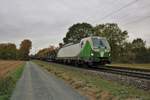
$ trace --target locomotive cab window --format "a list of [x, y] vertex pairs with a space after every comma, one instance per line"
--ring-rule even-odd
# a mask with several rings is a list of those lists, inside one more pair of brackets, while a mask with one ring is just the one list
[[108, 42], [104, 37], [103, 39], [101, 39], [106, 48], [110, 50], [110, 46]]
[[106, 47], [102, 40], [97, 38], [92, 38], [92, 40], [94, 48], [97, 48]]
[[96, 38], [92, 38], [93, 46], [95, 48], [106, 48], [110, 50], [110, 47], [108, 41], [107, 42], [106, 38], [100, 38], [102, 39]]

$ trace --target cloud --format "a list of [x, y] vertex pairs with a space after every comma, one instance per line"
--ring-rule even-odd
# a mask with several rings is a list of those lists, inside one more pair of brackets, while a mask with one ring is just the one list
[[[146, 0], [141, 0], [143, 1], [138, 0], [135, 4], [124, 9], [119, 12], [115, 13], [108, 17], [104, 19], [102, 19], [104, 16], [110, 13], [115, 11], [119, 8], [131, 2], [131, 0], [116, 0], [114, 3], [114, 0], [79, 0], [25, 0], [0, 0], [0, 42], [13, 42], [19, 45], [20, 41], [26, 38], [32, 39], [33, 43], [33, 48], [32, 53], [35, 53], [36, 49], [38, 49], [46, 47], [50, 45], [51, 44], [55, 44], [55, 45], [62, 41], [62, 39], [67, 31], [68, 27], [69, 27], [73, 24], [79, 22], [87, 22], [93, 25], [110, 22], [117, 22], [123, 30], [128, 30], [131, 39], [135, 38], [140, 37], [147, 41], [147, 42], [150, 46], [150, 28], [149, 30], [150, 19], [144, 20], [139, 21], [141, 22], [131, 23], [131, 22], [136, 20], [140, 18], [141, 19], [145, 17], [146, 16], [150, 15], [150, 1]], [[130, 23], [131, 24], [126, 24], [126, 23]]]

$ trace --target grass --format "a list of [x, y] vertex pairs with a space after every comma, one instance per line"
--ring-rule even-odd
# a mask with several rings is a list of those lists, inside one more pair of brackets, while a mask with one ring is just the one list
[[134, 68], [143, 69], [150, 69], [150, 64], [109, 64], [109, 66], [124, 67]]
[[6, 74], [5, 72], [5, 76], [3, 73], [3, 77], [0, 77], [0, 100], [9, 100], [10, 96], [11, 96], [12, 92], [15, 87], [17, 81], [20, 77], [23, 71], [24, 65], [23, 61], [22, 63], [14, 64], [16, 65], [15, 68], [10, 71], [10, 69]]
[[68, 67], [66, 65], [62, 65], [58, 64], [50, 63], [39, 61], [33, 61], [36, 63], [40, 65], [47, 70], [60, 78], [64, 80], [74, 88], [80, 92], [81, 94], [85, 95], [91, 99], [89, 100], [136, 100], [150, 100], [150, 92], [148, 91], [146, 91], [140, 90], [134, 87], [130, 86], [124, 86], [116, 82], [108, 81], [104, 79], [103, 79], [98, 75], [87, 72], [83, 70], [80, 70], [76, 68]]

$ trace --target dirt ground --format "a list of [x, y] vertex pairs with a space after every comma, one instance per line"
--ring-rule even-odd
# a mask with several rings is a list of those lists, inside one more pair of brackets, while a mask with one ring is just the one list
[[18, 65], [20, 65], [24, 62], [22, 61], [10, 61], [0, 60], [0, 78], [3, 77], [7, 76], [7, 74], [16, 68], [20, 66]]

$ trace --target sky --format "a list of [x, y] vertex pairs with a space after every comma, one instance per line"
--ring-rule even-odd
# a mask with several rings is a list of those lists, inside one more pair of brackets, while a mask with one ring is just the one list
[[130, 41], [136, 38], [141, 38], [146, 41], [148, 47], [150, 44], [150, 0], [0, 0], [0, 43], [5, 43], [10, 42], [15, 43], [18, 47], [20, 43], [23, 39], [28, 39], [32, 40], [33, 45], [31, 53], [36, 53], [39, 49], [47, 47], [50, 45], [58, 45], [62, 40], [68, 30], [69, 27], [74, 24], [80, 22], [80, 23], [85, 22], [89, 23], [94, 26], [99, 24], [108, 23], [117, 23], [122, 30], [127, 30], [129, 33], [129, 41]]

